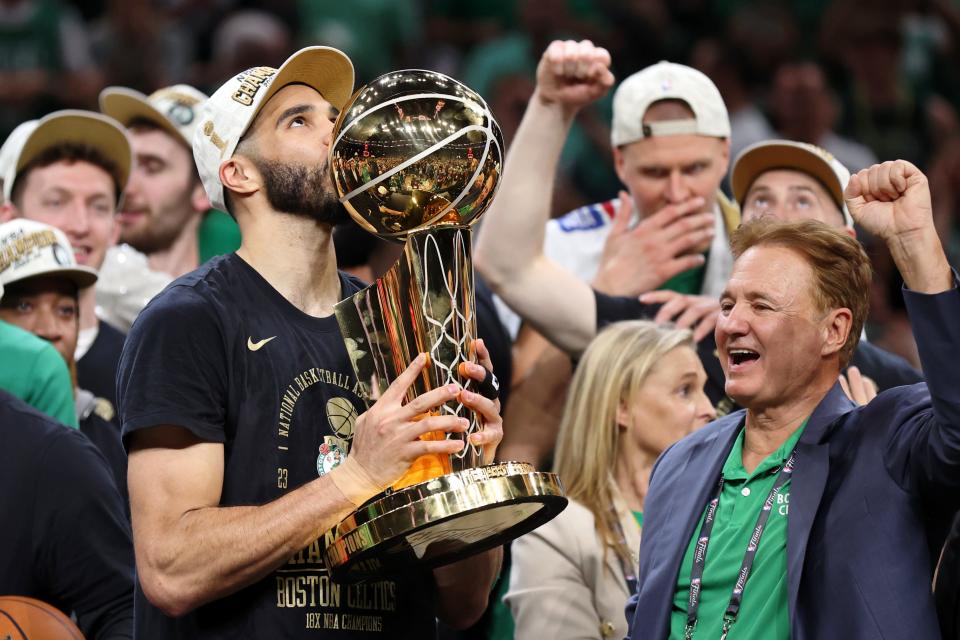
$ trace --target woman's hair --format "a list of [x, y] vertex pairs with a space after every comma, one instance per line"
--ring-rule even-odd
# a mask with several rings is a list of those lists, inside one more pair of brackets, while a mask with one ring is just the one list
[[694, 347], [691, 331], [659, 326], [650, 321], [615, 322], [599, 333], [585, 351], [573, 377], [565, 404], [556, 450], [554, 469], [559, 475], [569, 497], [580, 502], [592, 512], [604, 551], [611, 549], [628, 564], [632, 563], [630, 550], [622, 543], [617, 527], [617, 515], [613, 507], [617, 490], [613, 477], [620, 434], [617, 413], [622, 403], [629, 403], [643, 385], [650, 371], [659, 360], [678, 346]]

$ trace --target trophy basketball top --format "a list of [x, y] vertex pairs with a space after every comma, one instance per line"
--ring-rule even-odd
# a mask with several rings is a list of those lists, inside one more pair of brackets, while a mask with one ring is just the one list
[[402, 241], [411, 233], [442, 225], [469, 225], [488, 207], [493, 198], [502, 170], [503, 144], [501, 131], [483, 98], [460, 82], [440, 73], [424, 70], [399, 70], [382, 75], [357, 91], [341, 111], [334, 127], [329, 162], [335, 186], [341, 201], [351, 216], [362, 228], [383, 238]]

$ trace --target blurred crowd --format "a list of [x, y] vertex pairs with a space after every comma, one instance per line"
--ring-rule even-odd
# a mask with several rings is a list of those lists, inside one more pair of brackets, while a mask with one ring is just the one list
[[[539, 54], [553, 38], [589, 39], [610, 50], [617, 78], [664, 59], [691, 65], [706, 73], [718, 85], [731, 115], [731, 157], [759, 139], [784, 138], [821, 145], [854, 172], [885, 158], [906, 158], [931, 176], [938, 227], [953, 261], [960, 257], [957, 206], [960, 171], [960, 6], [949, 0], [866, 0], [757, 2], [752, 0], [614, 1], [560, 0], [420, 1], [246, 0], [4, 0], [0, 7], [0, 138], [18, 123], [59, 108], [95, 108], [97, 95], [104, 86], [120, 84], [146, 93], [181, 81], [208, 92], [226, 78], [254, 64], [279, 65], [294, 48], [318, 42], [341, 48], [354, 60], [358, 85], [392, 69], [417, 67], [441, 71], [461, 80], [487, 98], [509, 144], [534, 86], [533, 73]], [[555, 215], [603, 198], [618, 187], [609, 152], [610, 97], [581, 112], [565, 146], [553, 209]], [[869, 245], [877, 273], [869, 331], [873, 340], [917, 364], [916, 356], [897, 291], [901, 283], [882, 247]]]

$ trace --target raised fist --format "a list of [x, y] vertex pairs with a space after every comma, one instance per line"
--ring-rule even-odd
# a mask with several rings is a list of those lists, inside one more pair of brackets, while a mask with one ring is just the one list
[[537, 68], [537, 92], [541, 100], [547, 103], [557, 103], [575, 110], [602, 97], [614, 83], [614, 77], [609, 68], [611, 61], [609, 52], [604, 48], [595, 46], [591, 41], [553, 41], [543, 54]]
[[851, 177], [844, 194], [851, 214], [855, 221], [867, 231], [888, 241], [895, 238], [909, 236], [933, 227], [933, 221], [930, 190], [926, 176], [914, 165], [904, 160], [884, 162], [860, 171]]
[[953, 287], [953, 275], [934, 225], [928, 180], [916, 167], [907, 161], [898, 160], [875, 165], [852, 176], [844, 193], [852, 218], [866, 230], [884, 240], [908, 288], [922, 293], [940, 293]]

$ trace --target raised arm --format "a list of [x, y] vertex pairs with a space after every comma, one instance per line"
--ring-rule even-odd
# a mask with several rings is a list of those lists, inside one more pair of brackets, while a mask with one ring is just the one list
[[[960, 388], [957, 384], [957, 363], [960, 359], [960, 292], [934, 226], [929, 186], [926, 177], [912, 164], [903, 160], [876, 165], [853, 176], [846, 190], [847, 203], [853, 217], [864, 229], [885, 242], [904, 280], [904, 296], [928, 388], [929, 394], [911, 390], [898, 396], [893, 407], [880, 406], [892, 420], [891, 444], [887, 450], [887, 466], [902, 485], [941, 499], [952, 499], [960, 488]], [[865, 411], [885, 397], [882, 393]]]
[[484, 217], [475, 252], [475, 265], [496, 293], [526, 321], [564, 349], [577, 352], [583, 349], [596, 332], [596, 312], [593, 294], [589, 285], [543, 256], [544, 227], [548, 219], [556, 170], [563, 145], [578, 110], [603, 95], [613, 83], [608, 52], [588, 42], [554, 41], [545, 52], [537, 68], [537, 87], [508, 153], [499, 193]]

